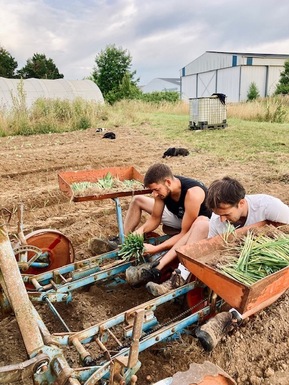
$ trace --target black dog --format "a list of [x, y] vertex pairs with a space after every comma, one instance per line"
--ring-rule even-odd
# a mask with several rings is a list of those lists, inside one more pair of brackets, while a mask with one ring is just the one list
[[226, 95], [222, 93], [214, 93], [210, 96], [217, 96], [221, 103], [224, 105], [226, 104]]
[[116, 139], [116, 136], [114, 132], [108, 132], [104, 134], [102, 138], [111, 139]]
[[189, 155], [189, 151], [187, 149], [183, 148], [178, 148], [172, 147], [174, 148], [168, 148], [164, 153], [162, 157], [163, 158], [175, 156], [187, 156]]

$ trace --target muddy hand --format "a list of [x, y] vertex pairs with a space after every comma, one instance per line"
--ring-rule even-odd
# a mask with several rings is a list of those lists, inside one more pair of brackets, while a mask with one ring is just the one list
[[149, 254], [154, 254], [156, 253], [156, 249], [154, 245], [148, 243], [144, 243], [144, 255]]

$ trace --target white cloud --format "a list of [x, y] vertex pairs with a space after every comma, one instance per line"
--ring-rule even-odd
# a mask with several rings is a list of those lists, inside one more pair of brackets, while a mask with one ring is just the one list
[[84, 2], [79, 0], [28, 0], [24, 2], [19, 0], [0, 0], [0, 45], [9, 51], [21, 68], [34, 53], [43, 53], [52, 59], [66, 79], [81, 79], [90, 75], [95, 63], [95, 56], [109, 44], [113, 44], [129, 51], [133, 60], [133, 68], [141, 79], [140, 83], [144, 84], [156, 77], [177, 77], [181, 68], [208, 50], [234, 51], [289, 54], [289, 25], [288, 20], [289, 2], [281, 0], [277, 3], [272, 0], [234, 0], [201, 0], [167, 0], [163, 2], [152, 0], [141, 1], [137, 0], [88, 0]]

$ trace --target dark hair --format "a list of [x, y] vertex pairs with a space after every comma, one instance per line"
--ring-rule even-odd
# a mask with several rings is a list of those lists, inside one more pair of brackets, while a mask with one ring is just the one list
[[220, 207], [220, 204], [228, 204], [234, 206], [238, 205], [241, 199], [245, 197], [246, 192], [242, 184], [235, 179], [231, 178], [227, 176], [219, 180], [216, 180], [209, 186], [206, 199], [206, 206], [211, 210], [215, 209]]
[[160, 163], [158, 163], [151, 166], [150, 167], [147, 171], [144, 178], [144, 186], [147, 187], [151, 184], [154, 183], [158, 183], [164, 181], [164, 179], [168, 178], [173, 179], [173, 175], [171, 170], [170, 169], [167, 165]]

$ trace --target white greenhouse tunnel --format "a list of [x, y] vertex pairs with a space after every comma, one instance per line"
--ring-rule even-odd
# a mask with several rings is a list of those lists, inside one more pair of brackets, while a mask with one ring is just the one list
[[57, 79], [53, 80], [47, 79], [38, 79], [34, 78], [22, 80], [20, 79], [11, 79], [0, 77], [0, 108], [8, 110], [12, 108], [14, 104], [13, 99], [20, 100], [22, 91], [25, 96], [26, 107], [29, 109], [38, 98], [69, 100], [73, 100], [77, 98], [81, 98], [88, 101], [92, 101], [103, 104], [104, 102], [103, 96], [98, 86], [92, 80], [71, 80]]

